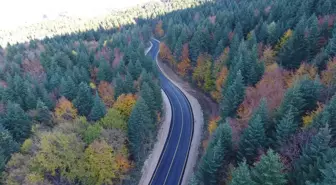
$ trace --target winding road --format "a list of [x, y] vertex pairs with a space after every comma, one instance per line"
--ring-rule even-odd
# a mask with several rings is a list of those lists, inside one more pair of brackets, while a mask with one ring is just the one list
[[[161, 71], [159, 76], [161, 83], [161, 87], [167, 95], [172, 107], [172, 118], [169, 133], [162, 152], [160, 158], [150, 182], [149, 185], [180, 185], [184, 174], [184, 170], [187, 162], [191, 143], [193, 134], [193, 117], [192, 110], [190, 104], [188, 100], [181, 90], [170, 81]], [[147, 55], [149, 55], [156, 62], [159, 50], [160, 42], [152, 38], [151, 43], [153, 44], [150, 50]]]

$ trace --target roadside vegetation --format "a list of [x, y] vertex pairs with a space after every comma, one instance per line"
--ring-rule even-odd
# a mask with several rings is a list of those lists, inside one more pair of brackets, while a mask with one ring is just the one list
[[183, 78], [220, 104], [220, 117], [211, 118], [207, 126], [207, 136], [203, 144], [203, 153], [190, 184], [204, 184], [208, 185], [227, 184], [237, 185], [248, 184], [271, 184], [275, 185], [296, 184], [335, 184], [336, 177], [331, 169], [334, 164], [335, 157], [336, 99], [336, 33], [335, 14], [336, 2], [329, 0], [309, 0], [305, 1], [291, 0], [269, 1], [256, 0], [252, 1], [218, 1], [206, 3], [200, 6], [167, 14], [156, 24], [155, 35], [163, 40], [160, 46], [160, 59], [167, 64]]
[[336, 2], [331, 0], [293, 0], [213, 1], [176, 0], [148, 4], [100, 18], [80, 21], [71, 19], [44, 22], [12, 30], [0, 30], [0, 41], [3, 46], [0, 50], [0, 157], [1, 183], [10, 185], [31, 184], [38, 185], [43, 184], [138, 184], [142, 166], [153, 145], [162, 113], [162, 99], [155, 62], [145, 56], [144, 51], [152, 35], [161, 40], [159, 57], [181, 76], [217, 102], [221, 109], [220, 117], [209, 119], [207, 136], [203, 144], [203, 153], [190, 184], [209, 185], [225, 184], [240, 185], [246, 184], [299, 185], [335, 184], [336, 131]]

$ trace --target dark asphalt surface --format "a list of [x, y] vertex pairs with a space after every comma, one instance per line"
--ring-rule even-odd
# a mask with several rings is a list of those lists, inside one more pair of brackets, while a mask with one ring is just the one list
[[[172, 121], [169, 133], [164, 148], [157, 166], [150, 182], [150, 185], [177, 185], [181, 184], [182, 178], [184, 173], [184, 169], [187, 161], [189, 151], [192, 138], [193, 128], [193, 117], [191, 108], [189, 103], [187, 99], [181, 91], [161, 73], [160, 74], [161, 87], [167, 95], [172, 107]], [[151, 49], [148, 54], [155, 62], [159, 49], [159, 42], [153, 39], [151, 41], [153, 45]]]

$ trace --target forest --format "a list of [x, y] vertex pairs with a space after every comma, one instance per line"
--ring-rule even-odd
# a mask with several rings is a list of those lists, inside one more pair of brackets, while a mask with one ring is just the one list
[[189, 185], [332, 185], [336, 183], [336, 0], [236, 0], [189, 1], [173, 0], [150, 3], [120, 12], [114, 12], [104, 17], [87, 20], [68, 19], [44, 22], [11, 30], [0, 30], [0, 152], [0, 184], [16, 185], [97, 184], [137, 184], [141, 174], [141, 168], [153, 146], [162, 115], [162, 98], [156, 63], [144, 55], [152, 36], [161, 40], [159, 58], [184, 79], [219, 104], [221, 116], [209, 118], [205, 127], [200, 159]]
[[220, 1], [212, 2], [190, 9], [169, 13], [161, 17], [156, 26], [155, 35], [163, 40], [160, 46], [160, 58], [180, 75], [219, 104], [221, 116], [209, 118], [203, 141], [202, 155], [189, 185], [216, 185], [220, 184], [239, 185], [288, 185], [330, 185], [336, 183], [336, 148], [336, 45], [336, 1], [328, 0], [280, 0], [274, 1], [254, 0], [252, 1]]

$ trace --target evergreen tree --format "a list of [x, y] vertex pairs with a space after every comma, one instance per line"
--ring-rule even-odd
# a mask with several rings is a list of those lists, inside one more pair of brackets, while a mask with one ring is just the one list
[[7, 110], [3, 126], [12, 134], [14, 140], [18, 142], [20, 142], [24, 140], [29, 136], [31, 129], [31, 123], [27, 115], [26, 114], [19, 105], [8, 101], [7, 106]]
[[[19, 146], [17, 142], [13, 140], [13, 138], [10, 132], [6, 129], [0, 124], [0, 155], [4, 155], [2, 156], [6, 159], [8, 159], [12, 153], [16, 152], [19, 148]], [[3, 167], [0, 163], [0, 169]]]
[[279, 146], [280, 146], [286, 141], [290, 138], [291, 135], [295, 133], [299, 125], [298, 124], [294, 118], [295, 118], [295, 115], [293, 114], [297, 113], [297, 112], [294, 107], [291, 106], [287, 112], [281, 119], [277, 124], [276, 129], [276, 141], [278, 145]]
[[135, 93], [136, 89], [135, 90], [134, 85], [133, 78], [130, 73], [127, 73], [125, 78], [124, 87], [125, 93]]
[[327, 164], [326, 165], [324, 169], [321, 169], [321, 173], [323, 174], [323, 178], [320, 182], [314, 183], [308, 182], [307, 185], [332, 185], [336, 184], [336, 161], [333, 160]]
[[147, 82], [144, 82], [141, 87], [141, 91], [140, 92], [141, 96], [144, 100], [148, 106], [149, 110], [151, 113], [151, 118], [152, 120], [156, 120], [155, 103], [153, 90], [150, 87]]
[[135, 159], [135, 161], [139, 163], [145, 156], [146, 147], [145, 149], [144, 145], [146, 145], [153, 138], [154, 124], [153, 120], [151, 119], [151, 115], [148, 107], [145, 101], [141, 96], [137, 101], [137, 102], [132, 111], [130, 117], [128, 121], [128, 137], [130, 149], [131, 154], [132, 154]]
[[101, 99], [98, 94], [98, 93], [97, 91], [93, 102], [93, 106], [92, 108], [89, 116], [91, 120], [96, 121], [100, 120], [106, 113], [106, 109], [105, 105]]
[[218, 176], [219, 172], [223, 167], [223, 165], [227, 165], [229, 163], [228, 159], [230, 158], [232, 150], [232, 134], [231, 127], [226, 123], [220, 125], [217, 129], [207, 148], [206, 152], [202, 158], [197, 173], [197, 177], [202, 184], [209, 185], [214, 185], [218, 184], [219, 180]]
[[232, 175], [232, 179], [229, 185], [257, 185], [257, 183], [253, 181], [252, 180], [249, 168], [245, 161], [241, 162], [238, 167], [233, 171]]
[[91, 110], [93, 102], [93, 98], [90, 87], [84, 82], [81, 82], [79, 85], [78, 92], [76, 97], [73, 102], [78, 111], [79, 114], [81, 115], [88, 116]]
[[[24, 97], [24, 110], [30, 110], [35, 108], [37, 103], [37, 99], [35, 89], [33, 88], [25, 88], [27, 89], [26, 93], [27, 93], [26, 97]], [[32, 84], [27, 84], [26, 87], [30, 86]]]
[[260, 151], [262, 151], [266, 143], [266, 139], [264, 125], [259, 115], [256, 115], [252, 121], [252, 118], [249, 122], [249, 126], [244, 131], [240, 140], [239, 145], [238, 157], [241, 161], [244, 157], [246, 159], [248, 164], [253, 164], [253, 163], [256, 159], [258, 156]]
[[236, 111], [244, 99], [245, 93], [245, 87], [243, 82], [243, 78], [240, 71], [239, 70], [235, 79], [232, 84], [228, 86], [227, 90], [223, 90], [223, 99], [221, 103], [222, 119], [224, 119], [228, 117], [231, 117], [236, 115]]
[[319, 169], [324, 156], [330, 151], [329, 143], [331, 137], [328, 128], [322, 128], [317, 135], [313, 137], [311, 142], [306, 144], [303, 149], [299, 158], [294, 161], [293, 169], [289, 175], [291, 182], [297, 185], [304, 185], [307, 181], [316, 182], [321, 176]]
[[330, 130], [331, 136], [331, 145], [334, 146], [336, 145], [336, 93], [332, 98], [328, 104], [324, 109], [321, 114], [320, 120], [317, 122], [321, 123], [317, 126], [322, 127], [328, 125]]
[[319, 36], [318, 21], [317, 16], [316, 18], [315, 13], [309, 20], [311, 23], [310, 28], [310, 32], [308, 38], [308, 60], [309, 62], [313, 61], [314, 57], [315, 57], [319, 50], [318, 44], [317, 44]]
[[36, 109], [37, 111], [36, 120], [40, 122], [48, 125], [51, 126], [50, 123], [51, 123], [52, 115], [47, 106], [40, 100], [38, 100], [37, 103]]
[[122, 78], [118, 72], [116, 79], [115, 80], [114, 98], [116, 99], [122, 94], [125, 92], [124, 83]]
[[133, 79], [137, 79], [138, 78], [137, 74], [139, 73], [136, 71], [135, 64], [132, 62], [134, 61], [130, 61], [127, 66], [128, 71], [131, 75]]
[[60, 87], [60, 91], [61, 95], [65, 97], [69, 100], [73, 100], [76, 97], [77, 93], [77, 88], [75, 83], [72, 79], [72, 78], [68, 76], [69, 77], [63, 78], [62, 78]]
[[327, 49], [327, 53], [329, 56], [329, 58], [334, 58], [332, 57], [336, 56], [336, 25], [333, 31], [333, 35], [332, 33], [333, 37], [330, 40], [327, 46], [326, 51]]
[[280, 160], [280, 159], [279, 155], [272, 150], [270, 150], [272, 149], [268, 150], [267, 154], [262, 156], [260, 162], [257, 163], [252, 171], [252, 178], [254, 182], [259, 185], [285, 185], [287, 182], [285, 175], [283, 171], [284, 167]]
[[112, 80], [112, 69], [108, 62], [106, 60], [102, 59], [101, 59], [98, 70], [97, 79], [100, 81], [106, 81], [111, 82]]

